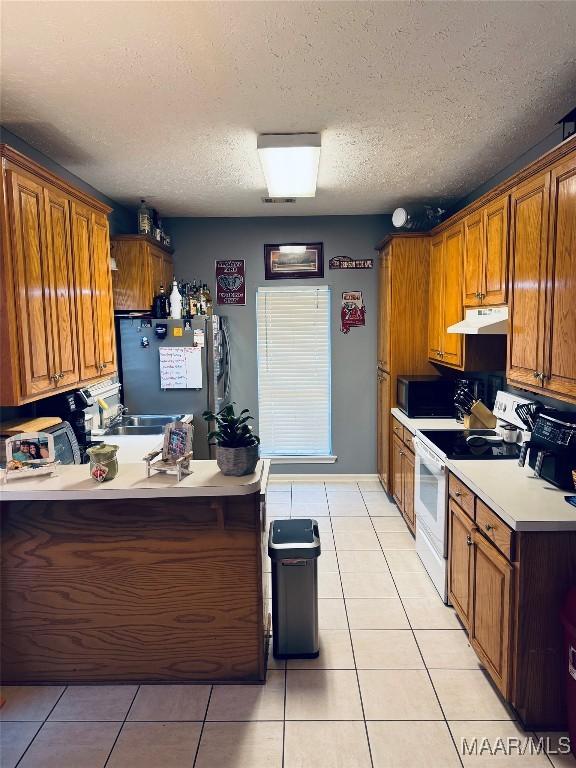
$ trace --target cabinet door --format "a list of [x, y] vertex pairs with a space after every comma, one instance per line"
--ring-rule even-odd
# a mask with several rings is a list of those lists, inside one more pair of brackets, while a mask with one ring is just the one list
[[96, 308], [97, 335], [98, 341], [98, 359], [100, 371], [103, 375], [109, 375], [116, 371], [116, 351], [111, 273], [110, 262], [109, 230], [107, 217], [103, 214], [93, 212], [91, 216], [91, 242], [94, 270], [95, 269], [93, 286]]
[[508, 218], [509, 206], [509, 199], [507, 195], [494, 201], [487, 206], [484, 213], [485, 221], [485, 241], [486, 247], [481, 292], [483, 305], [497, 305], [506, 303], [507, 297]]
[[465, 627], [469, 629], [471, 620], [472, 608], [472, 597], [473, 533], [476, 527], [472, 520], [466, 514], [451, 498], [449, 504], [449, 546], [448, 569], [449, 598], [455, 610]]
[[416, 525], [415, 514], [414, 500], [415, 460], [414, 455], [409, 449], [405, 448], [403, 457], [403, 489], [404, 517], [410, 529], [415, 533], [415, 523]]
[[392, 481], [392, 494], [401, 512], [403, 512], [404, 506], [403, 460], [404, 452], [404, 445], [396, 435], [392, 435], [391, 463]]
[[430, 260], [429, 305], [429, 318], [428, 353], [429, 359], [439, 361], [442, 350], [442, 298], [443, 284], [442, 273], [444, 240], [442, 235], [431, 241]]
[[163, 258], [163, 254], [151, 246], [145, 246], [146, 250], [146, 260], [149, 266], [150, 284], [150, 291], [152, 295], [151, 302], [153, 297], [158, 294], [161, 285], [163, 285], [167, 294], [170, 295], [170, 288], [166, 281], [166, 273]]
[[389, 244], [383, 251], [379, 260], [379, 299], [378, 322], [378, 366], [386, 372], [390, 372], [390, 330], [391, 286], [391, 270], [390, 266], [391, 248]]
[[475, 531], [472, 535], [474, 543], [473, 550], [473, 580], [474, 602], [473, 616], [470, 625], [470, 642], [499, 689], [506, 698], [509, 694], [510, 662], [510, 640], [512, 597], [512, 566], [496, 549], [491, 543], [487, 542], [479, 532]]
[[94, 298], [95, 292], [95, 269], [93, 250], [91, 246], [91, 209], [76, 201], [72, 201], [71, 223], [76, 295], [76, 304], [78, 316], [78, 332], [80, 372], [81, 381], [97, 377], [100, 373], [100, 356], [98, 334], [97, 303]]
[[51, 268], [51, 280], [52, 284], [51, 297], [52, 332], [54, 356], [54, 364], [59, 386], [68, 386], [77, 383], [80, 377], [79, 370], [77, 339], [77, 326], [70, 231], [70, 200], [65, 194], [54, 188], [48, 187], [45, 190], [45, 212], [47, 249]]
[[481, 293], [483, 289], [484, 257], [484, 246], [485, 242], [484, 231], [484, 212], [480, 210], [464, 219], [464, 228], [465, 247], [464, 256], [464, 305], [470, 307], [479, 305], [481, 301]]
[[[27, 175], [8, 171], [7, 177], [10, 199], [9, 207], [12, 224], [12, 244], [17, 316], [14, 320], [13, 332], [20, 335], [20, 390], [23, 398], [28, 398], [51, 392], [55, 386], [56, 378], [53, 355], [52, 322], [50, 307], [50, 289], [51, 279], [45, 233], [44, 188]], [[6, 327], [3, 332], [11, 332]]]
[[546, 173], [536, 177], [516, 187], [511, 196], [511, 244], [509, 282], [510, 314], [510, 332], [508, 338], [508, 364], [507, 377], [510, 381], [535, 387], [541, 384], [537, 375], [543, 371], [546, 262], [547, 256], [550, 174]]
[[165, 286], [167, 293], [169, 294], [171, 290], [170, 286], [171, 286], [173, 280], [174, 274], [174, 266], [172, 257], [168, 254], [163, 254], [163, 273], [162, 271], [163, 280], [162, 281]]
[[549, 252], [549, 266], [547, 284], [547, 311], [545, 341], [544, 388], [550, 392], [576, 398], [576, 157], [571, 158], [553, 168], [551, 176], [551, 206]]
[[459, 334], [450, 334], [446, 332], [447, 327], [461, 321], [463, 317], [462, 284], [463, 252], [463, 228], [461, 224], [446, 232], [443, 256], [443, 300], [442, 323], [442, 361], [450, 365], [461, 366], [463, 362], [463, 336]]
[[379, 371], [378, 378], [378, 400], [377, 404], [378, 418], [377, 438], [378, 442], [377, 449], [378, 474], [385, 490], [389, 493], [390, 435], [390, 422], [391, 418], [390, 413], [391, 404], [390, 391], [390, 375]]

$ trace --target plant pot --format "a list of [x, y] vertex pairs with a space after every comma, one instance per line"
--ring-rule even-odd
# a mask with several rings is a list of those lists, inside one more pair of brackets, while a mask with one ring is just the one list
[[216, 451], [216, 460], [222, 474], [232, 476], [243, 476], [253, 473], [259, 458], [258, 453], [258, 445], [247, 447], [229, 447], [217, 446]]

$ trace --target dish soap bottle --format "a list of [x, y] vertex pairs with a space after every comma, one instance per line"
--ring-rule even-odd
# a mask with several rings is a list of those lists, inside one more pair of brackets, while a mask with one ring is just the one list
[[182, 319], [182, 297], [178, 289], [178, 285], [175, 277], [174, 276], [172, 287], [172, 291], [170, 297], [170, 315], [171, 319], [179, 320]]

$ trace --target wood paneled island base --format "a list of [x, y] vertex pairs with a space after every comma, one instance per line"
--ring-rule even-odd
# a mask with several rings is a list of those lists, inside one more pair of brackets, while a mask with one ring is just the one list
[[263, 682], [265, 675], [265, 588], [262, 569], [262, 541], [265, 524], [260, 492], [241, 495], [105, 499], [4, 501], [2, 507], [2, 646], [1, 669], [3, 682], [55, 682], [64, 683], [216, 681], [237, 682]]

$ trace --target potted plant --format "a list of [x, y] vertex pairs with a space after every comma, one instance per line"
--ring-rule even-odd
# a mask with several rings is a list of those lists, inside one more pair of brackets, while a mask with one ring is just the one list
[[249, 413], [249, 409], [243, 409], [237, 417], [234, 407], [235, 403], [231, 403], [217, 413], [205, 411], [202, 417], [208, 422], [215, 422], [218, 428], [208, 433], [208, 440], [217, 445], [216, 452], [216, 461], [223, 475], [241, 476], [253, 473], [258, 460], [259, 437], [253, 434], [252, 427], [247, 423], [254, 418]]

